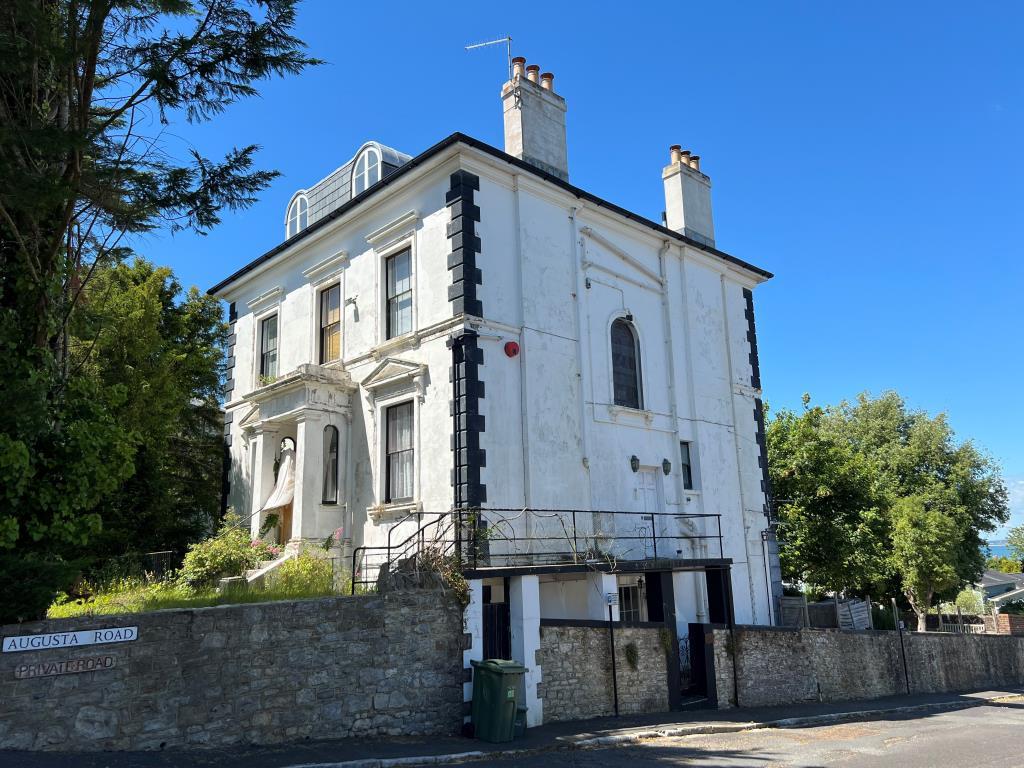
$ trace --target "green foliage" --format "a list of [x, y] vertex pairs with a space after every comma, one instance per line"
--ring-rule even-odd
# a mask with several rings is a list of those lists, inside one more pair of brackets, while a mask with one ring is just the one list
[[267, 601], [303, 599], [348, 594], [351, 583], [347, 577], [335, 580], [331, 561], [315, 550], [307, 550], [281, 564], [267, 577], [265, 585], [223, 594], [211, 585], [192, 587], [180, 577], [154, 581], [138, 576], [116, 577], [97, 585], [84, 584], [85, 597], [72, 598], [66, 594], [58, 595], [47, 611], [47, 618], [68, 618], [82, 616], [135, 613], [174, 608], [192, 608]]
[[186, 293], [169, 270], [140, 261], [96, 270], [71, 328], [70, 354], [81, 361], [75, 376], [92, 378], [104, 392], [117, 388], [124, 398], [108, 407], [124, 435], [131, 436], [135, 447], [133, 458], [134, 474], [115, 492], [107, 496], [97, 507], [104, 526], [90, 541], [90, 553], [100, 561], [130, 551], [185, 550], [187, 544], [210, 533], [219, 514], [223, 455], [219, 391], [226, 332], [218, 301], [193, 289]]
[[986, 568], [1004, 573], [1022, 573], [1022, 561], [1012, 557], [1000, 556], [990, 556], [986, 558], [985, 565]]
[[[152, 487], [156, 501], [166, 489], [169, 505], [152, 513], [159, 523], [180, 493], [186, 501], [184, 528], [171, 536], [182, 542], [207, 511], [206, 454], [194, 441], [166, 447], [141, 430], [151, 400], [159, 406], [174, 400], [158, 379], [153, 398], [143, 390], [153, 370], [134, 376], [130, 366], [145, 359], [158, 339], [146, 332], [137, 341], [109, 325], [93, 326], [78, 313], [83, 303], [101, 300], [91, 284], [106, 269], [129, 258], [138, 235], [168, 228], [203, 232], [218, 223], [221, 211], [250, 205], [276, 173], [253, 169], [255, 146], [230, 149], [221, 161], [191, 151], [183, 162], [167, 140], [178, 133], [165, 127], [173, 118], [206, 121], [237, 100], [256, 94], [255, 83], [272, 76], [296, 72], [313, 63], [293, 34], [296, 0], [164, 2], [127, 0], [88, 4], [69, 0], [7, 0], [0, 18], [0, 347], [5, 366], [0, 389], [0, 584], [16, 584], [20, 573], [34, 572], [34, 583], [0, 606], [0, 622], [39, 617], [57, 591], [68, 588], [91, 541], [102, 551], [114, 551], [132, 537], [132, 496]], [[117, 319], [150, 330], [152, 305], [138, 304]], [[206, 400], [191, 424], [180, 424], [186, 434], [201, 428], [210, 410]], [[111, 366], [96, 361], [96, 347], [110, 343]], [[140, 480], [118, 500], [111, 499], [136, 472]], [[107, 540], [98, 537], [108, 515], [114, 531]], [[145, 534], [153, 520], [143, 520], [133, 532]], [[197, 294], [187, 300], [193, 308], [202, 304]], [[187, 488], [191, 477], [204, 487]], [[125, 355], [116, 357], [118, 337]]]
[[1024, 561], [1024, 524], [1010, 529], [1007, 539], [1007, 545], [1017, 562]]
[[959, 610], [962, 614], [975, 615], [983, 615], [986, 611], [984, 596], [982, 592], [971, 587], [966, 587], [959, 592], [953, 601], [940, 604], [939, 608], [941, 613], [954, 614]]
[[334, 593], [334, 583], [333, 566], [331, 560], [311, 550], [305, 550], [275, 568], [270, 576], [268, 588], [275, 594], [282, 596], [291, 594], [304, 596], [327, 595]]
[[215, 586], [219, 578], [243, 575], [246, 570], [254, 568], [278, 554], [280, 550], [259, 540], [251, 540], [248, 532], [234, 513], [229, 512], [225, 517], [223, 525], [216, 535], [190, 546], [180, 570], [178, 578], [181, 585], [191, 589]]
[[963, 536], [955, 520], [943, 510], [929, 507], [923, 496], [912, 496], [897, 501], [893, 508], [893, 564], [902, 581], [904, 593], [918, 617], [919, 632], [926, 629], [925, 617], [935, 594], [957, 586], [959, 579], [955, 566], [956, 551]]
[[[933, 416], [909, 409], [897, 393], [887, 392], [874, 399], [863, 393], [854, 401], [826, 407], [811, 406], [806, 396], [802, 413], [784, 410], [775, 415], [767, 427], [770, 472], [780, 520], [780, 556], [785, 578], [829, 589], [875, 594], [907, 593], [906, 574], [921, 574], [920, 564], [908, 563], [909, 551], [895, 557], [897, 517], [909, 519], [906, 508], [897, 514], [898, 503], [912, 498], [946, 520], [935, 524], [950, 537], [943, 540], [941, 553], [953, 569], [954, 579], [937, 579], [943, 591], [975, 581], [985, 564], [981, 552], [982, 535], [993, 531], [1008, 518], [1007, 494], [996, 464], [969, 442], [958, 443], [944, 415]], [[915, 528], [905, 520], [901, 536], [906, 544]], [[911, 587], [919, 598], [920, 581]]]

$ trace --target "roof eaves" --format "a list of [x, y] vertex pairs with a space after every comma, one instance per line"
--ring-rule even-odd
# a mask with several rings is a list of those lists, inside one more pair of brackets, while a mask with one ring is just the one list
[[772, 273], [704, 243], [692, 239], [575, 186], [524, 161], [470, 136], [458, 132], [450, 135], [413, 158], [377, 183], [295, 235], [276, 246], [209, 289], [208, 294], [215, 295], [242, 277], [375, 195], [418, 167], [431, 160], [434, 156], [457, 143], [461, 143], [492, 156], [553, 184], [578, 197], [651, 229], [665, 236], [684, 243], [767, 279], [774, 277]]

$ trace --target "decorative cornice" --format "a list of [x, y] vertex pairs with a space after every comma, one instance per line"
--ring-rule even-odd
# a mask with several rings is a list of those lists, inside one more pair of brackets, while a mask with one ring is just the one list
[[257, 312], [269, 307], [280, 302], [284, 292], [282, 286], [276, 286], [248, 300], [246, 304], [250, 311]]
[[303, 276], [307, 278], [310, 282], [319, 282], [340, 273], [348, 261], [349, 257], [347, 251], [342, 250], [329, 257], [313, 265], [302, 271]]
[[420, 219], [419, 211], [411, 210], [380, 228], [366, 235], [365, 240], [377, 250], [411, 234], [415, 229]]

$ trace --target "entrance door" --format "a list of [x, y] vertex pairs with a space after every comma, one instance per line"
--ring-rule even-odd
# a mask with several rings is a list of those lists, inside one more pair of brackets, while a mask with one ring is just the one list
[[278, 542], [283, 545], [290, 540], [292, 533], [292, 504], [291, 502], [278, 510], [280, 517], [278, 528]]
[[631, 553], [624, 558], [629, 560], [646, 559], [658, 556], [657, 547], [657, 536], [661, 533], [655, 528], [659, 520], [657, 513], [663, 512], [661, 477], [658, 470], [654, 468], [641, 468], [635, 475], [633, 509], [639, 514], [628, 516], [629, 531], [620, 530], [619, 535], [630, 537], [623, 542], [623, 547]]

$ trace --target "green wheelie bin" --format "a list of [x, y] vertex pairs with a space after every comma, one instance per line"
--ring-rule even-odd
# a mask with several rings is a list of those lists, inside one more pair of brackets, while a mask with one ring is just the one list
[[488, 742], [497, 743], [512, 741], [514, 735], [521, 679], [526, 670], [524, 666], [515, 661], [491, 659], [482, 661], [472, 660], [473, 674], [472, 719], [475, 737]]

